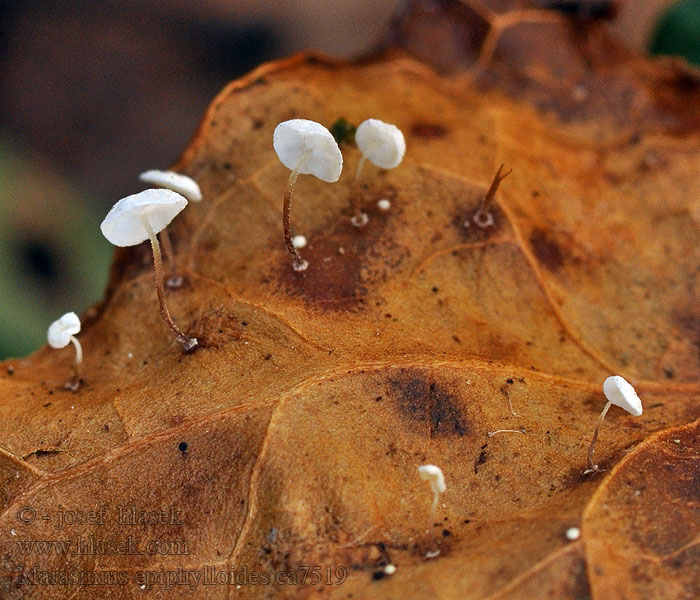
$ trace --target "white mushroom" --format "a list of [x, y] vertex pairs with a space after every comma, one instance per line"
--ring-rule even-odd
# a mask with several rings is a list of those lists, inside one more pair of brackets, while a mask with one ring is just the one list
[[283, 212], [283, 223], [285, 246], [292, 259], [294, 271], [304, 271], [309, 265], [300, 255], [292, 241], [289, 216], [294, 185], [299, 174], [310, 174], [326, 182], [337, 182], [342, 170], [342, 154], [332, 134], [321, 124], [305, 119], [293, 119], [279, 124], [275, 129], [273, 136], [273, 147], [281, 162], [291, 171], [284, 197]]
[[588, 453], [588, 467], [586, 472], [592, 472], [600, 470], [593, 460], [595, 447], [598, 437], [600, 428], [610, 407], [613, 405], [620, 407], [634, 416], [639, 416], [643, 413], [642, 403], [632, 385], [627, 382], [622, 376], [610, 376], [603, 382], [603, 391], [607, 401], [596, 425]]
[[622, 376], [610, 376], [604, 381], [603, 386], [604, 394], [609, 403], [613, 404], [625, 410], [634, 416], [641, 416], [643, 412], [642, 403], [632, 385], [627, 382]]
[[160, 312], [165, 322], [182, 345], [185, 352], [193, 350], [197, 347], [198, 341], [185, 335], [174, 322], [167, 307], [163, 282], [163, 269], [160, 248], [156, 235], [164, 229], [187, 205], [187, 200], [181, 195], [171, 190], [161, 189], [150, 189], [122, 199], [113, 206], [101, 224], [101, 232], [112, 244], [122, 247], [137, 245], [148, 239], [151, 243], [154, 260], [156, 289], [160, 306]]
[[185, 197], [189, 202], [198, 202], [202, 200], [202, 196], [200, 188], [196, 181], [189, 177], [172, 171], [149, 170], [140, 174], [139, 178], [142, 182], [153, 185], [160, 188], [169, 189], [178, 193]]
[[396, 167], [402, 161], [406, 148], [404, 136], [399, 128], [394, 125], [386, 123], [377, 119], [368, 119], [359, 125], [355, 134], [355, 141], [362, 154], [355, 175], [355, 189], [353, 195], [353, 215], [351, 219], [353, 226], [360, 227], [368, 223], [368, 215], [361, 210], [359, 189], [357, 184], [367, 159], [379, 168], [388, 169]]
[[444, 476], [442, 470], [434, 465], [430, 464], [428, 465], [423, 465], [418, 467], [419, 476], [423, 479], [429, 481], [434, 497], [430, 514], [430, 525], [434, 520], [439, 500], [439, 494], [446, 492], [446, 486]]
[[406, 150], [405, 139], [400, 129], [393, 124], [389, 124], [377, 119], [367, 119], [358, 126], [355, 136], [356, 143], [362, 154], [363, 158], [368, 159], [377, 166], [384, 169], [391, 169], [397, 166], [402, 160]]
[[81, 329], [80, 319], [75, 312], [68, 312], [50, 325], [47, 332], [47, 340], [49, 345], [53, 348], [58, 349], [66, 347], [69, 343], [73, 344], [75, 349], [74, 370], [74, 376], [65, 384], [65, 388], [75, 391], [79, 388], [80, 382], [80, 372], [83, 356], [82, 347], [79, 341], [75, 336]]
[[57, 349], [63, 348], [72, 342], [77, 344], [76, 349], [76, 353], [81, 353], [79, 343], [74, 335], [80, 332], [81, 328], [81, 324], [79, 318], [75, 312], [68, 312], [50, 325], [47, 332], [47, 339], [50, 346]]
[[[160, 188], [169, 189], [183, 195], [189, 202], [198, 202], [202, 200], [202, 196], [200, 188], [196, 181], [189, 177], [172, 171], [149, 170], [140, 174], [139, 179], [144, 182]], [[160, 233], [164, 256], [168, 264], [170, 273], [166, 281], [167, 286], [174, 289], [182, 286], [184, 278], [178, 274], [174, 250], [167, 229], [163, 229]]]

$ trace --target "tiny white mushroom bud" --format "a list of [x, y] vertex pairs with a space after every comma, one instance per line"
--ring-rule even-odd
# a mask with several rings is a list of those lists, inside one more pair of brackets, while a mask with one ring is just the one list
[[279, 159], [291, 172], [284, 196], [283, 211], [283, 224], [285, 247], [292, 258], [294, 271], [302, 271], [308, 268], [308, 263], [303, 259], [293, 244], [289, 217], [294, 187], [298, 174], [310, 174], [324, 181], [331, 183], [337, 181], [341, 174], [343, 162], [339, 147], [329, 130], [320, 124], [306, 119], [293, 119], [278, 124], [273, 135], [273, 147]]
[[50, 325], [47, 332], [47, 341], [52, 348], [58, 349], [66, 347], [71, 342], [75, 348], [74, 371], [74, 375], [65, 385], [66, 389], [76, 392], [80, 385], [80, 371], [82, 363], [83, 354], [82, 347], [79, 341], [75, 336], [81, 329], [80, 319], [75, 312], [68, 312]]
[[610, 376], [603, 382], [603, 391], [607, 401], [594, 430], [593, 437], [588, 452], [588, 465], [585, 473], [594, 472], [599, 470], [593, 459], [595, 447], [598, 437], [600, 428], [610, 407], [615, 405], [635, 416], [639, 416], [643, 413], [642, 403], [632, 385], [627, 382], [622, 376]]
[[172, 171], [149, 170], [140, 174], [139, 178], [142, 182], [162, 188], [169, 189], [178, 193], [185, 197], [189, 201], [194, 202], [198, 202], [202, 200], [202, 196], [200, 188], [196, 181], [189, 177]]
[[[368, 223], [368, 215], [362, 211], [358, 182], [365, 163], [368, 160], [378, 167], [385, 169], [392, 169], [400, 164], [404, 156], [406, 149], [405, 139], [400, 129], [394, 125], [375, 119], [367, 119], [356, 128], [355, 141], [362, 154], [357, 166], [355, 177], [355, 188], [353, 192], [352, 203], [353, 214], [351, 221], [354, 226], [360, 227]], [[380, 206], [380, 210], [388, 210], [388, 205], [385, 209]]]
[[186, 336], [175, 324], [167, 307], [163, 282], [163, 270], [160, 246], [156, 237], [187, 204], [187, 200], [180, 194], [168, 189], [151, 189], [126, 197], [117, 202], [108, 213], [101, 225], [102, 234], [114, 245], [123, 247], [136, 245], [148, 239], [151, 243], [154, 260], [155, 280], [161, 315], [166, 324], [171, 330], [182, 345], [185, 352], [193, 350], [199, 345], [197, 339]]
[[580, 529], [577, 527], [571, 527], [567, 529], [565, 533], [565, 537], [570, 541], [575, 541], [579, 539], [581, 534]]
[[384, 571], [385, 575], [390, 576], [395, 574], [396, 572], [396, 566], [392, 564], [388, 564], [384, 567]]
[[379, 209], [383, 211], [388, 211], [391, 207], [391, 202], [387, 199], [380, 199], [377, 203]]
[[293, 238], [292, 242], [295, 248], [300, 249], [298, 248], [303, 248], [307, 246], [307, 238], [303, 235], [297, 235]]

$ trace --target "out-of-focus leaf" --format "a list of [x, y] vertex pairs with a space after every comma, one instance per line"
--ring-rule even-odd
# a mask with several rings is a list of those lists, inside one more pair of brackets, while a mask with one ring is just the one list
[[89, 203], [86, 193], [69, 184], [42, 162], [20, 153], [9, 144], [0, 140], [0, 358], [24, 356], [45, 343], [48, 324], [69, 310], [81, 311], [98, 298], [106, 282], [105, 269], [111, 259], [109, 245], [99, 233], [99, 217]]

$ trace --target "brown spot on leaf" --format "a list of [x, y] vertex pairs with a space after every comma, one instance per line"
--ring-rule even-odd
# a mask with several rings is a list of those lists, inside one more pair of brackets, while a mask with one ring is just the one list
[[[361, 309], [365, 303], [370, 290], [375, 284], [386, 280], [403, 262], [409, 254], [409, 248], [397, 245], [387, 231], [389, 224], [400, 224], [400, 210], [394, 210], [390, 216], [378, 210], [375, 202], [364, 202], [363, 210], [369, 215], [369, 222], [359, 229], [351, 224], [348, 210], [338, 214], [337, 221], [329, 227], [311, 232], [309, 245], [301, 251], [302, 257], [310, 263], [308, 269], [299, 273], [292, 269], [289, 255], [281, 254], [278, 272], [278, 280], [281, 287], [287, 294], [301, 298], [318, 308], [334, 310]], [[395, 199], [396, 190], [387, 185], [382, 191], [372, 193], [372, 197]], [[276, 238], [270, 241], [278, 250], [282, 241]]]
[[564, 265], [564, 259], [562, 251], [559, 245], [551, 235], [550, 233], [543, 229], [537, 228], [532, 231], [529, 239], [532, 249], [539, 262], [552, 272], [558, 271]]
[[402, 370], [401, 374], [390, 380], [390, 395], [395, 401], [398, 409], [410, 422], [421, 424], [428, 421], [431, 436], [463, 436], [469, 433], [469, 429], [459, 405], [459, 398], [438, 383], [426, 379], [420, 372], [412, 370]]
[[415, 136], [423, 138], [437, 138], [444, 137], [447, 133], [447, 129], [441, 125], [436, 123], [420, 122], [413, 125], [410, 132]]
[[242, 335], [242, 330], [240, 326], [238, 317], [234, 314], [230, 313], [225, 307], [221, 306], [202, 314], [194, 324], [191, 330], [190, 334], [198, 339], [201, 347], [218, 348], [231, 341], [236, 341], [240, 339]]

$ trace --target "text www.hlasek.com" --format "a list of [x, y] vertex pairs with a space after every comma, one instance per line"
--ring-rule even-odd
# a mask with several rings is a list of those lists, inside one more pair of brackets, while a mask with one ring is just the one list
[[143, 541], [133, 536], [128, 536], [120, 541], [96, 539], [94, 534], [86, 537], [78, 536], [72, 539], [54, 540], [34, 540], [16, 541], [15, 546], [22, 555], [145, 555], [181, 555], [185, 556], [190, 554], [187, 541], [181, 540], [155, 540]]

